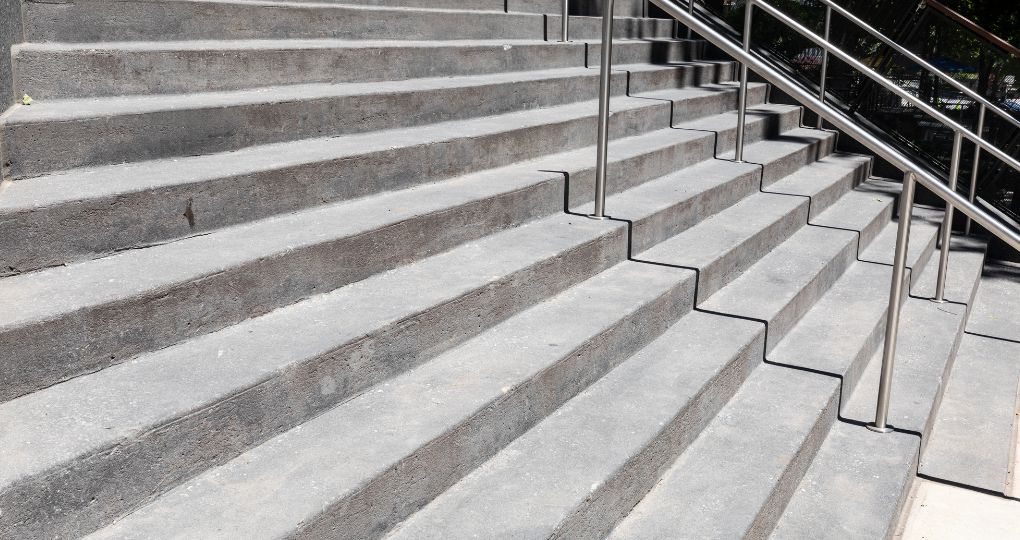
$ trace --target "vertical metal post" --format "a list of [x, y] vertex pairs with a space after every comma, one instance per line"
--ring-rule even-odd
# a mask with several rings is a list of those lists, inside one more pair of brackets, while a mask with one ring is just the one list
[[560, 42], [569, 42], [569, 0], [562, 0], [561, 21], [561, 37]]
[[596, 182], [595, 189], [595, 208], [591, 218], [605, 219], [606, 180], [608, 153], [609, 127], [610, 88], [611, 76], [614, 0], [605, 0], [602, 30], [600, 82], [599, 95], [599, 117], [597, 147]]
[[[954, 208], [947, 201], [941, 231], [941, 247], [936, 288], [936, 292], [933, 301], [939, 303], [945, 302], [944, 298], [946, 277], [951, 240], [952, 224]], [[955, 191], [957, 186], [960, 164], [962, 137], [960, 132], [955, 131], [949, 178], [949, 189]]]
[[[823, 103], [825, 100], [828, 62], [829, 58], [828, 48], [822, 47], [822, 60], [820, 72], [819, 94], [819, 98]], [[827, 43], [830, 39], [830, 32], [832, 11], [831, 6], [826, 7], [824, 34], [824, 38]], [[817, 128], [822, 129], [824, 121], [822, 116], [818, 114], [817, 123]]]
[[[689, 0], [688, 9], [689, 13], [693, 18], [695, 10], [695, 0]], [[689, 40], [693, 38], [693, 34], [692, 30], [689, 26], [687, 29], [687, 39]]]
[[913, 172], [908, 171], [904, 176], [899, 209], [899, 221], [897, 233], [891, 285], [880, 380], [874, 424], [868, 424], [869, 429], [883, 433], [893, 431], [887, 424], [898, 333], [898, 328], [903, 296], [903, 288], [905, 279], [907, 250], [909, 246], [909, 232], [912, 215], [912, 208], [916, 184]]
[[[735, 148], [735, 162], [743, 162], [747, 97], [748, 70], [745, 63], [741, 63], [740, 68], [740, 85], [738, 99], [738, 121]], [[754, 0], [748, 0], [745, 5], [745, 13], [743, 43], [743, 47], [744, 51], [749, 53], [750, 49], [752, 18], [754, 4]]]
[[[975, 148], [971, 173], [969, 195], [969, 201], [974, 204], [976, 196], [976, 190], [979, 174], [979, 167], [981, 151], [981, 147], [975, 143]], [[983, 103], [980, 108], [976, 132], [978, 137], [983, 137], [986, 107]], [[972, 221], [968, 215], [965, 224], [965, 234], [969, 235], [971, 231]]]

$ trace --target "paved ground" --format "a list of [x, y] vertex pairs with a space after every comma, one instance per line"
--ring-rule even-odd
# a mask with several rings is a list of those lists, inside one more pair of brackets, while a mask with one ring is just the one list
[[906, 514], [900, 531], [896, 536], [896, 540], [964, 540], [968, 539], [993, 540], [1020, 540], [1020, 501], [987, 495], [974, 491], [950, 486], [921, 479], [917, 479], [909, 501]]

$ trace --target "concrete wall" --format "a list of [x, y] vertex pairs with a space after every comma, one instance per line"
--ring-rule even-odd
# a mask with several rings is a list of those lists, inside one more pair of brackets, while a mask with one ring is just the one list
[[12, 84], [12, 77], [10, 47], [14, 44], [22, 42], [21, 0], [0, 0], [0, 111], [4, 110], [14, 102], [15, 94]]

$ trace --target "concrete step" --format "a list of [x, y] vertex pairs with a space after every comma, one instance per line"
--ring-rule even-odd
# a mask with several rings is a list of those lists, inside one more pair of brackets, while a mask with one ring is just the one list
[[670, 467], [655, 486], [613, 531], [609, 538], [663, 538], [720, 539], [761, 537], [768, 533], [812, 459], [837, 413], [838, 381], [808, 373], [762, 364], [752, 374], [732, 399]]
[[[0, 122], [0, 148], [12, 177], [37, 175], [42, 172], [176, 156], [198, 155], [239, 149], [248, 146], [407, 127], [511, 113], [597, 99], [599, 70], [580, 67], [447, 78], [414, 79], [379, 83], [304, 84], [235, 91], [156, 96], [56, 100], [16, 108]], [[611, 85], [615, 96], [727, 81], [733, 66], [723, 63], [693, 63], [671, 66], [621, 66]]]
[[[592, 221], [563, 213], [506, 231], [259, 317], [18, 398], [0, 408], [0, 414], [18, 435], [8, 440], [17, 445], [18, 465], [11, 470], [7, 492], [21, 505], [6, 515], [25, 516], [25, 522], [54, 523], [57, 515], [36, 515], [59, 507], [61, 520], [85, 520], [118, 515], [145, 496], [169, 488], [192, 472], [230, 456], [404, 369], [408, 369], [537, 300], [626, 257], [632, 231], [641, 231], [644, 238], [660, 238], [692, 221], [692, 216], [710, 216], [756, 190], [758, 183], [753, 167], [726, 163], [728, 167], [711, 173], [706, 165], [725, 162], [712, 161], [686, 169], [689, 175], [672, 174], [608, 198], [610, 207], [629, 208], [627, 220]], [[227, 422], [237, 426], [210, 438], [202, 426]], [[489, 178], [481, 179], [491, 189], [517, 189]], [[252, 421], [235, 419], [239, 411], [260, 411]], [[434, 323], [440, 319], [447, 327], [436, 337]], [[58, 493], [66, 497], [57, 503], [41, 504]], [[130, 453], [109, 451], [127, 446], [143, 450]], [[447, 188], [459, 193], [466, 185], [450, 183]], [[429, 283], [429, 296], [419, 291], [422, 282]], [[55, 491], [53, 477], [66, 481]], [[195, 377], [172, 377], [167, 373], [187, 373]], [[137, 327], [143, 332], [151, 321]], [[277, 406], [284, 398], [289, 407]]]
[[1020, 289], [1017, 285], [1020, 281], [1020, 268], [998, 264], [988, 263], [982, 273], [980, 286], [966, 328], [967, 332], [1000, 339], [1020, 342], [1020, 316], [1016, 315], [1015, 306], [1020, 305]]
[[[773, 538], [845, 538], [849, 536], [868, 538], [889, 537], [893, 532], [918, 464], [918, 456], [930, 430], [932, 412], [940, 402], [943, 373], [952, 362], [967, 306], [963, 303], [935, 304], [926, 299], [911, 297], [905, 300], [902, 313], [891, 399], [890, 423], [898, 431], [886, 434], [873, 433], [863, 426], [873, 420], [882, 350], [882, 333], [878, 334], [876, 351], [856, 386], [844, 394], [841, 416], [848, 421], [838, 423], [830, 433], [774, 531]], [[946, 298], [971, 299], [984, 253], [972, 241], [954, 239]], [[916, 294], [920, 284], [932, 279], [938, 256], [931, 256], [919, 281], [914, 285], [912, 294]], [[804, 364], [811, 369], [819, 364]]]
[[[524, 12], [560, 14], [562, 9], [562, 0], [310, 0], [321, 2], [365, 5], [470, 9], [492, 10], [514, 12]], [[616, 17], [639, 17], [646, 13], [644, 5], [648, 0], [617, 0], [614, 4], [614, 13]], [[579, 1], [575, 0], [570, 3], [570, 13], [576, 16], [581, 15], [592, 16], [602, 14], [601, 2]]]
[[754, 322], [691, 312], [661, 336], [569, 402], [407, 520], [387, 538], [492, 538], [501, 537], [540, 538], [556, 537], [601, 538], [654, 486], [662, 473], [727, 402], [763, 357], [764, 329]]
[[[647, 250], [635, 250], [639, 260], [699, 270], [698, 301], [703, 301], [742, 273], [808, 222], [808, 202], [805, 198], [762, 193], [745, 199], [733, 207]], [[845, 183], [846, 178], [856, 174], [852, 169], [835, 171], [824, 166], [811, 172], [816, 190], [829, 191], [832, 185], [841, 185], [845, 193], [853, 185]], [[716, 167], [758, 167], [750, 164], [735, 164], [718, 160]], [[774, 156], [765, 166], [769, 168], [771, 162], [789, 158], [785, 156]], [[760, 169], [757, 178], [760, 183]]]
[[[203, 469], [229, 459], [240, 452], [446, 350], [539, 301], [593, 275], [626, 257], [626, 227], [622, 223], [597, 221], [561, 214], [512, 229], [241, 323], [27, 395], [0, 405], [0, 413], [11, 436], [0, 438], [7, 459], [0, 494], [10, 527], [69, 527], [108, 520]], [[209, 425], [216, 425], [215, 436], [210, 436]], [[137, 451], [116, 451], [129, 446]]]
[[[316, 83], [374, 82], [434, 77], [447, 77], [562, 68], [599, 66], [599, 45], [585, 42], [557, 43], [533, 40], [387, 41], [372, 40], [298, 39], [227, 40], [219, 39], [163, 42], [151, 41], [96, 43], [26, 43], [12, 47], [16, 88], [34, 97], [38, 105], [52, 99], [148, 94], [177, 94], [235, 90], [284, 85]], [[700, 59], [704, 43], [681, 40], [621, 40], [614, 42], [614, 63], [619, 65], [650, 63], [663, 65]]]
[[[770, 363], [831, 376], [840, 380], [841, 404], [848, 401], [870, 359], [880, 350], [885, 328], [892, 274], [890, 265], [868, 262], [869, 259], [883, 257], [887, 249], [885, 238], [896, 233], [898, 222], [885, 224], [878, 236], [881, 240], [873, 241], [858, 257], [858, 261], [850, 267], [797, 323], [768, 355]], [[918, 225], [924, 221], [917, 217], [911, 232], [911, 245], [917, 247], [908, 251], [907, 268], [924, 267], [932, 257], [936, 231]], [[846, 227], [853, 226], [853, 219], [838, 223]], [[873, 179], [869, 183], [882, 183]], [[847, 317], [847, 313], [853, 313], [854, 317]]]
[[[706, 311], [757, 320], [767, 324], [767, 351], [771, 351], [806, 312], [839, 278], [855, 259], [858, 252], [859, 233], [855, 231], [817, 226], [803, 228], [744, 271], [741, 275], [706, 299], [699, 296], [699, 308]], [[831, 212], [841, 212], [844, 203], [874, 221], [883, 222], [889, 219], [890, 202], [862, 205], [856, 198], [850, 197], [838, 202], [820, 215], [819, 220]]]
[[81, 0], [71, 3], [54, 4], [30, 2], [23, 7], [25, 41], [77, 43], [176, 40], [231, 39], [311, 39], [322, 38], [345, 39], [441, 40], [462, 39], [544, 39], [544, 17], [539, 14], [486, 12], [474, 10], [392, 7], [322, 3], [218, 0], [167, 0], [156, 2], [140, 1]]
[[[376, 388], [176, 488], [89, 538], [154, 538], [173, 535], [195, 538], [223, 538], [294, 535], [339, 538], [375, 538], [457, 481], [633, 353], [654, 340], [690, 309], [693, 298], [693, 272], [627, 261], [519, 315], [410, 372]], [[265, 504], [285, 500], [286, 504]]]
[[907, 495], [904, 486], [909, 486], [915, 475], [919, 440], [911, 435], [897, 432], [885, 434], [874, 433], [863, 426], [837, 422], [832, 428], [818, 452], [815, 459], [770, 536], [773, 540], [797, 540], [808, 538], [823, 540], [844, 540], [848, 538], [892, 538], [896, 532], [895, 527]]
[[[194, 235], [279, 214], [433, 182], [460, 175], [487, 174], [479, 170], [491, 166], [489, 176], [518, 176], [514, 181], [570, 175], [572, 205], [592, 199], [594, 152], [589, 137], [597, 119], [590, 103], [415, 128], [277, 144], [204, 156], [84, 169], [13, 182], [0, 203], [0, 229], [13, 231], [0, 242], [5, 249], [1, 273], [10, 275]], [[676, 91], [664, 101], [625, 97], [614, 101], [613, 131], [622, 136], [613, 141], [614, 175], [621, 176], [627, 167], [642, 165], [625, 175], [628, 186], [712, 157], [714, 134], [661, 128], [671, 123], [669, 98], [688, 101], [676, 114], [700, 115], [726, 109], [732, 94], [700, 90]], [[795, 121], [796, 110], [782, 105], [762, 108], [773, 113], [749, 126], [749, 141]], [[735, 130], [735, 115], [718, 116], [716, 130]], [[82, 235], [82, 219], [87, 219], [88, 235]], [[618, 179], [612, 189], [622, 189]]]
[[1007, 481], [1012, 464], [1011, 459], [1016, 446], [1014, 440], [1017, 418], [1017, 402], [1020, 389], [1020, 343], [965, 333], [948, 379], [944, 395], [937, 413], [930, 440], [921, 459], [919, 472], [925, 476], [1006, 495], [1008, 491]]
[[[972, 243], [959, 239], [952, 253], [947, 280], [947, 298], [950, 302], [940, 304], [932, 302], [920, 284], [935, 281], [939, 256], [932, 256], [911, 289], [911, 297], [903, 302], [889, 417], [889, 424], [898, 429], [920, 435], [922, 451], [927, 443], [944, 388], [944, 383], [950, 370], [962, 337], [968, 309], [975, 293], [984, 257], [984, 250], [974, 251]], [[881, 362], [879, 350], [868, 365], [850, 399], [842, 405], [842, 417], [859, 422], [873, 422]]]

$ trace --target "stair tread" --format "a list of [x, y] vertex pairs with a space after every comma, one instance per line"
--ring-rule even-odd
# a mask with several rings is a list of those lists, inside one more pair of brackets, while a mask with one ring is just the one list
[[[199, 538], [276, 535], [291, 532], [323, 510], [405, 460], [409, 454], [460, 425], [544, 370], [604, 329], [619, 322], [621, 316], [693, 277], [690, 272], [625, 262], [497, 326], [433, 360], [301, 425], [182, 485], [90, 538], [145, 536], [168, 530]], [[266, 504], [269, 500], [288, 500], [286, 505]]]
[[783, 539], [798, 540], [803, 538], [841, 540], [848, 538], [888, 538], [892, 536], [905, 496], [905, 487], [913, 480], [919, 441], [915, 436], [899, 433], [878, 434], [860, 426], [837, 421], [829, 433], [770, 537], [776, 540]]
[[[499, 39], [427, 40], [359, 39], [303, 38], [282, 39], [200, 39], [155, 41], [67, 42], [29, 42], [13, 45], [14, 50], [69, 51], [99, 52], [109, 50], [148, 51], [203, 50], [219, 51], [224, 50], [272, 49], [370, 48], [394, 47], [399, 48], [424, 47], [428, 48], [489, 46], [501, 48], [508, 46], [582, 47], [587, 41], [578, 41], [567, 43], [554, 43], [541, 39], [523, 39], [519, 38]], [[673, 42], [678, 40], [653, 38], [614, 38], [614, 44]]]
[[1020, 381], [1020, 343], [969, 334], [965, 334], [955, 359], [937, 415], [930, 439], [921, 458], [919, 472], [929, 477], [1000, 493], [1007, 493], [1007, 481], [1014, 436], [1014, 426]]
[[967, 331], [992, 337], [1020, 342], [1020, 317], [1016, 308], [1020, 303], [1020, 268], [988, 263], [982, 275], [982, 280], [967, 325]]
[[835, 420], [835, 398], [839, 381], [803, 372], [762, 364], [752, 374], [732, 399], [716, 416], [693, 444], [685, 450], [658, 483], [617, 527], [609, 538], [738, 538], [755, 535], [755, 529], [768, 526], [760, 523], [778, 502], [772, 502], [778, 491], [793, 491], [788, 484], [799, 480], [797, 459], [811, 459], [813, 440], [820, 440], [831, 421]]
[[[305, 83], [259, 87], [237, 90], [206, 91], [183, 94], [135, 95], [54, 99], [37, 102], [29, 107], [16, 107], [2, 120], [4, 125], [62, 121], [157, 112], [229, 107], [259, 104], [303, 101], [335, 97], [372, 94], [404, 93], [519, 82], [526, 82], [587, 76], [598, 77], [598, 70], [586, 67], [564, 67], [522, 71], [515, 71], [473, 75], [463, 75], [368, 82]], [[707, 62], [692, 61], [665, 65], [653, 64], [614, 65], [616, 71], [649, 72], [671, 71], [687, 66], [711, 65]]]
[[[639, 259], [705, 270], [707, 264], [719, 258], [721, 253], [734, 249], [782, 217], [808, 204], [803, 198], [781, 194], [765, 192], [748, 197], [732, 207], [708, 218], [686, 231], [653, 247], [638, 255]], [[726, 170], [757, 169], [757, 164], [735, 163], [723, 160], [716, 160], [690, 169], [690, 177], [707, 178]], [[813, 189], [818, 190], [828, 189], [831, 183], [839, 182], [841, 177], [829, 167], [824, 167], [812, 173]], [[758, 247], [760, 257], [785, 238], [761, 239]], [[699, 293], [699, 302], [707, 298], [717, 287], [712, 287]], [[727, 273], [735, 275], [746, 269], [740, 266], [728, 268]], [[769, 161], [782, 159], [782, 155], [772, 155]], [[754, 261], [758, 258], [751, 256], [749, 260]], [[808, 170], [816, 166], [809, 164]]]
[[[744, 375], [760, 360], [762, 327], [755, 323], [694, 312], [684, 317], [657, 339], [558, 410], [403, 523], [389, 538], [457, 538], [494, 537], [520, 532], [535, 537], [565, 532], [569, 526], [564, 524], [587, 499], [599, 497], [598, 493], [630, 466], [629, 462], [659, 438], [695, 438], [697, 431], [695, 424], [709, 421], [712, 406], [718, 407], [740, 384]], [[671, 460], [672, 448], [653, 450], [652, 463]], [[686, 431], [686, 435], [663, 435], [667, 431]], [[618, 495], [610, 487], [609, 498]], [[717, 385], [730, 390], [714, 390]]]
[[[473, 137], [588, 117], [595, 114], [594, 101], [570, 104], [485, 117], [451, 121], [409, 128], [390, 129], [340, 136], [265, 144], [227, 152], [76, 169], [13, 182], [0, 201], [0, 212], [45, 207], [61, 201], [70, 201], [181, 184], [196, 183], [212, 179], [249, 174], [260, 170], [280, 168], [329, 159], [334, 159], [403, 147]], [[621, 96], [613, 100], [613, 111], [633, 110], [658, 105], [655, 101], [634, 97]], [[668, 91], [675, 100], [713, 94], [712, 89], [685, 88]], [[771, 111], [784, 110], [780, 108], [765, 108]]]

